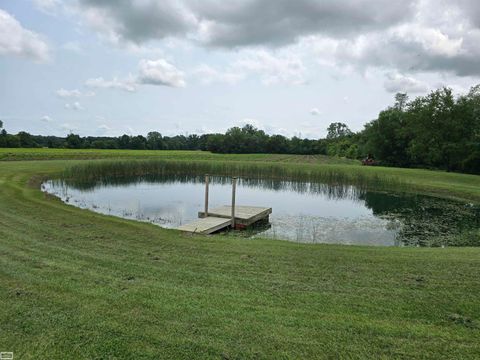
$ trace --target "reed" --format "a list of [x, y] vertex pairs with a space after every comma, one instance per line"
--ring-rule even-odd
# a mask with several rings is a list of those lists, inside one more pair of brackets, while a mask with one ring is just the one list
[[149, 176], [182, 175], [201, 175], [207, 173], [217, 176], [234, 176], [246, 178], [279, 180], [329, 184], [330, 185], [353, 185], [362, 189], [391, 190], [407, 189], [407, 183], [396, 177], [386, 174], [364, 171], [362, 167], [357, 167], [337, 165], [319, 166], [307, 164], [293, 164], [257, 162], [207, 161], [152, 160], [119, 160], [117, 161], [96, 161], [70, 167], [64, 171], [62, 179], [70, 185], [83, 187], [103, 183], [110, 183], [124, 179], [135, 177], [140, 178]]

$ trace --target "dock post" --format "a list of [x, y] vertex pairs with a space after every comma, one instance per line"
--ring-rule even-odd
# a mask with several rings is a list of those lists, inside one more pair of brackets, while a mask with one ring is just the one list
[[205, 199], [204, 216], [205, 218], [208, 217], [208, 213], [209, 191], [209, 176], [207, 173], [205, 176]]
[[231, 225], [234, 230], [235, 227], [235, 208], [236, 186], [236, 182], [237, 178], [233, 176], [232, 181], [232, 195], [231, 214]]

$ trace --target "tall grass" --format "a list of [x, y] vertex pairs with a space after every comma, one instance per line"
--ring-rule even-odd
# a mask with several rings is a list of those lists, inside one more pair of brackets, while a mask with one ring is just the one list
[[340, 165], [320, 166], [305, 164], [285, 164], [262, 162], [249, 163], [245, 162], [221, 161], [189, 161], [167, 160], [121, 160], [117, 161], [98, 161], [70, 167], [65, 170], [62, 178], [70, 185], [90, 183], [108, 183], [115, 179], [149, 176], [158, 176], [174, 174], [181, 175], [199, 175], [208, 174], [220, 176], [232, 176], [265, 179], [296, 181], [318, 183], [325, 183], [331, 185], [353, 185], [363, 189], [389, 190], [394, 189], [406, 189], [407, 183], [391, 175], [374, 172], [363, 171], [361, 167], [344, 166]]

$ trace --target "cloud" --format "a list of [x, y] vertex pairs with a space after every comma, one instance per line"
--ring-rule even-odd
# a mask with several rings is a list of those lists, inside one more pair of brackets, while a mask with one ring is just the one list
[[40, 10], [45, 13], [50, 15], [54, 15], [58, 9], [61, 4], [61, 0], [33, 0], [34, 5]]
[[184, 73], [179, 70], [173, 65], [163, 59], [156, 60], [141, 60], [139, 64], [138, 84], [160, 85], [174, 87], [184, 87], [186, 84], [184, 78]]
[[42, 117], [41, 118], [40, 120], [44, 122], [48, 122], [47, 123], [54, 121], [53, 120], [50, 116], [46, 115]]
[[202, 21], [201, 32], [203, 40], [209, 46], [232, 48], [243, 46], [261, 45], [268, 46], [281, 46], [294, 43], [301, 37], [320, 33], [326, 35], [337, 37], [384, 28], [404, 21], [412, 15], [414, 0], [399, 2], [391, 2], [386, 5], [384, 0], [325, 0], [321, 1], [313, 0], [236, 0], [227, 2], [220, 0], [208, 0], [200, 2], [194, 2], [197, 15]]
[[[200, 46], [233, 49], [245, 48], [251, 51], [264, 51], [255, 58], [243, 59], [239, 62], [244, 68], [230, 66], [224, 71], [203, 67], [194, 74], [205, 83], [221, 82], [234, 83], [239, 76], [231, 76], [242, 71], [261, 73], [263, 83], [292, 82], [292, 76], [286, 81], [280, 70], [268, 72], [264, 63], [272, 64], [278, 69], [285, 65], [278, 65], [276, 52], [266, 51], [270, 49], [286, 49], [290, 46], [303, 45], [303, 51], [310, 57], [313, 49], [318, 62], [363, 73], [370, 68], [382, 69], [386, 72], [413, 73], [417, 72], [452, 73], [458, 76], [479, 76], [480, 38], [480, 2], [476, 0], [443, 1], [433, 0], [412, 0], [388, 2], [388, 7], [385, 0], [232, 0], [227, 2], [223, 0], [150, 0], [132, 1], [78, 0], [75, 9], [86, 22], [104, 37], [129, 48], [160, 40], [166, 43], [192, 43]], [[300, 65], [301, 55], [290, 53], [290, 60]], [[291, 71], [295, 65], [291, 62], [286, 71]], [[38, 0], [47, 4], [56, 0]]]
[[105, 135], [111, 132], [113, 129], [109, 126], [105, 124], [100, 124], [102, 125], [97, 126], [97, 134]]
[[320, 110], [317, 108], [313, 108], [310, 110], [310, 114], [314, 116], [317, 116], [321, 114]]
[[313, 48], [320, 63], [342, 68], [363, 72], [371, 68], [381, 69], [403, 73], [418, 73], [422, 72], [437, 73], [449, 73], [458, 76], [480, 76], [480, 70], [477, 59], [480, 55], [480, 28], [473, 28], [466, 15], [466, 8], [460, 8], [450, 3], [448, 7], [445, 2], [438, 3], [431, 0], [423, 0], [418, 2], [417, 11], [414, 16], [407, 22], [367, 33], [360, 33], [354, 36], [337, 39], [321, 35], [313, 36], [303, 40], [303, 46]]
[[90, 91], [88, 92], [83, 92], [77, 89], [68, 90], [63, 88], [60, 89], [56, 91], [56, 96], [63, 98], [71, 98], [90, 97], [95, 96], [95, 93]]
[[304, 84], [306, 81], [305, 77], [306, 73], [306, 69], [301, 58], [293, 52], [289, 51], [273, 54], [265, 50], [252, 50], [247, 52], [232, 64], [232, 68], [238, 72], [245, 72], [254, 73], [260, 75], [262, 83], [267, 85], [281, 83], [285, 83], [295, 85]]
[[386, 79], [384, 83], [385, 90], [391, 93], [400, 93], [398, 92], [407, 93], [424, 93], [429, 90], [429, 86], [425, 83], [418, 80], [414, 78], [397, 73], [390, 73], [386, 75]]
[[218, 70], [210, 66], [203, 64], [192, 71], [192, 75], [200, 79], [203, 84], [220, 83], [235, 84], [249, 76], [253, 76], [260, 79], [264, 85], [269, 85], [281, 83], [291, 85], [300, 85], [306, 83], [306, 69], [301, 58], [294, 53], [296, 52], [289, 50], [280, 50], [273, 53], [265, 50], [243, 50], [239, 55], [225, 70]]
[[60, 127], [61, 129], [66, 130], [70, 132], [74, 132], [72, 131], [77, 130], [79, 129], [78, 126], [70, 124], [71, 123], [64, 123], [60, 125]]
[[78, 0], [77, 11], [88, 24], [107, 38], [115, 42], [131, 42], [139, 44], [151, 40], [157, 40], [171, 37], [182, 38], [194, 38], [209, 46], [232, 48], [234, 47], [264, 45], [269, 46], [281, 46], [294, 43], [301, 37], [319, 33], [340, 36], [361, 32], [370, 31], [399, 23], [412, 16], [414, 0], [389, 3], [387, 7], [384, 0], [347, 0], [343, 1], [331, 0], [298, 0], [294, 2], [287, 0], [234, 0], [227, 2], [219, 0], [206, 0], [202, 1], [192, 0], [175, 1], [171, 0], [155, 1], [151, 0], [137, 1], [124, 0], [113, 2], [102, 0]]
[[149, 85], [175, 87], [182, 87], [186, 86], [186, 82], [184, 78], [184, 73], [178, 69], [172, 64], [163, 59], [151, 60], [142, 59], [139, 63], [138, 70], [138, 74], [135, 76], [130, 74], [127, 78], [123, 79], [115, 78], [111, 80], [107, 80], [102, 77], [89, 79], [85, 83], [86, 86], [97, 88], [112, 89], [118, 89], [130, 92], [135, 92], [140, 85]]
[[158, 1], [147, 0], [141, 1], [120, 0], [116, 1], [94, 0], [79, 0], [77, 10], [85, 19], [87, 23], [105, 37], [114, 42], [129, 41], [137, 44], [154, 39], [162, 39], [173, 36], [184, 36], [195, 28], [196, 24], [195, 16], [191, 12], [181, 1], [166, 0]]
[[40, 35], [24, 28], [22, 26], [16, 19], [4, 10], [0, 9], [0, 55], [14, 55], [30, 59], [34, 61], [41, 62], [47, 61], [49, 58], [49, 48], [46, 42], [42, 39]]
[[130, 76], [130, 77], [122, 80], [117, 78], [113, 78], [112, 80], [107, 80], [102, 77], [95, 78], [89, 79], [84, 84], [89, 87], [104, 89], [117, 89], [129, 92], [135, 92], [137, 89], [137, 85], [134, 78]]
[[100, 124], [97, 128], [100, 130], [102, 130], [107, 131], [112, 129], [108, 126], [109, 125], [104, 124], [101, 125]]
[[74, 102], [72, 103], [66, 103], [64, 107], [67, 109], [79, 111], [80, 110], [84, 110], [84, 109], [79, 102]]
[[193, 70], [192, 74], [199, 79], [203, 84], [208, 85], [214, 83], [224, 83], [232, 85], [237, 83], [245, 78], [245, 74], [234, 70], [219, 71], [208, 65], [202, 64]]

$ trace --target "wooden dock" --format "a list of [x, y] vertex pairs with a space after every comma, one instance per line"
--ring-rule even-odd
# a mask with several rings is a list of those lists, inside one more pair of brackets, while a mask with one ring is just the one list
[[225, 228], [229, 227], [231, 224], [231, 219], [222, 218], [209, 216], [209, 217], [199, 219], [190, 223], [182, 225], [176, 229], [186, 232], [196, 233], [203, 234], [210, 234]]
[[[222, 206], [208, 211], [208, 215], [206, 218], [204, 212], [199, 212], [199, 219], [191, 223], [185, 224], [177, 228], [178, 230], [195, 233], [204, 234], [210, 234], [220, 230], [232, 226], [232, 220], [231, 216], [232, 212], [232, 206]], [[259, 221], [263, 221], [268, 220], [269, 216], [272, 212], [272, 208], [248, 206], [235, 206], [235, 227], [241, 229], [251, 225]]]
[[[251, 206], [235, 206], [235, 221], [236, 225], [245, 226], [249, 226], [254, 223], [261, 220], [268, 218], [272, 212], [272, 208], [261, 207]], [[227, 218], [231, 219], [231, 206], [226, 206], [228, 205], [208, 210], [208, 217], [212, 216], [222, 218]], [[204, 212], [199, 212], [198, 217], [203, 219], [205, 216]]]
[[208, 209], [209, 191], [209, 175], [205, 175], [205, 204], [204, 211], [198, 213], [199, 219], [190, 223], [182, 225], [176, 229], [182, 231], [203, 234], [210, 234], [225, 228], [230, 227], [237, 229], [243, 229], [259, 221], [268, 221], [269, 216], [272, 212], [272, 208], [249, 206], [236, 206], [236, 177], [232, 177], [232, 201], [231, 206], [223, 206], [210, 210]]

